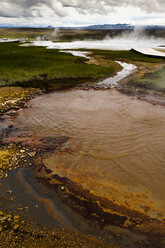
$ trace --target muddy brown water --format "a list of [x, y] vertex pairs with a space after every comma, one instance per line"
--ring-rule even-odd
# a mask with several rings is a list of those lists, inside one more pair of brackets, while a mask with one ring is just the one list
[[45, 165], [61, 176], [65, 176], [72, 180], [77, 182], [97, 196], [103, 196], [117, 203], [142, 212], [146, 212], [150, 217], [162, 218], [165, 213], [165, 118], [165, 108], [161, 106], [153, 106], [152, 104], [121, 94], [114, 89], [105, 91], [94, 91], [72, 90], [63, 92], [51, 93], [37, 97], [29, 102], [30, 108], [21, 110], [19, 115], [15, 121], [19, 126], [28, 128], [33, 131], [34, 135], [38, 138], [48, 137], [49, 136], [53, 137], [63, 135], [70, 137], [70, 145], [73, 151], [72, 153], [56, 153], [44, 160]]

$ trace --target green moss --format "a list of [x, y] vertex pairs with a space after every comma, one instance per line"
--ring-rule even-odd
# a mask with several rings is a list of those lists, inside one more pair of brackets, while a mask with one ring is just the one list
[[[94, 50], [89, 50], [92, 51], [95, 55], [99, 55], [103, 56], [107, 59], [113, 60], [130, 61], [134, 61], [145, 62], [152, 63], [165, 62], [165, 59], [154, 58], [152, 57], [146, 56], [134, 51], [135, 50], [125, 51], [118, 51], [106, 50], [102, 50], [92, 49]], [[83, 48], [82, 50], [84, 50]]]
[[147, 74], [143, 77], [140, 79], [134, 81], [134, 83], [138, 85], [138, 86], [143, 88], [154, 89], [156, 90], [165, 92], [165, 67], [163, 67], [163, 68], [155, 72]]
[[[78, 84], [84, 80], [93, 80], [114, 74], [115, 70], [114, 68], [108, 68], [101, 66], [94, 65], [90, 65], [85, 63], [86, 59], [73, 56], [69, 54], [61, 53], [57, 50], [49, 50], [42, 47], [21, 47], [17, 44], [8, 43], [4, 44], [0, 44], [0, 86], [13, 85], [25, 86], [46, 87], [50, 84], [55, 87], [61, 79], [63, 89], [66, 85], [72, 86]], [[80, 81], [76, 80], [80, 77]]]

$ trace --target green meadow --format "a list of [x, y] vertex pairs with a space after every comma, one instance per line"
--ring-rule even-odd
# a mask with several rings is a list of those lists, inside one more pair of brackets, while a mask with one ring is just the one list
[[165, 65], [163, 68], [155, 72], [147, 74], [140, 79], [135, 80], [134, 79], [133, 84], [140, 88], [147, 89], [151, 89], [162, 92], [165, 92]]
[[[45, 47], [27, 46], [28, 47], [19, 46], [19, 43], [0, 43], [0, 86], [13, 86], [34, 87], [48, 89], [62, 89], [66, 88], [73, 87], [81, 83], [97, 81], [101, 79], [105, 78], [109, 76], [113, 76], [118, 70], [114, 63], [108, 68], [102, 65], [86, 64], [86, 59], [84, 58], [72, 56], [71, 54], [62, 53], [55, 49], [46, 49]], [[154, 58], [145, 56], [138, 53], [134, 51], [116, 51], [94, 50], [90, 50], [95, 55], [99, 55], [105, 59], [113, 61], [116, 60], [125, 61], [129, 62], [134, 61], [156, 63], [160, 63], [164, 61], [163, 59]]]
[[127, 62], [129, 61], [153, 63], [165, 62], [165, 59], [160, 58], [156, 58], [148, 56], [146, 56], [137, 52], [133, 50], [127, 51], [123, 50], [119, 51], [107, 50], [101, 50], [93, 49], [92, 52], [96, 55], [104, 56], [104, 58], [112, 60], [127, 61]]
[[115, 74], [115, 69], [96, 65], [91, 65], [84, 63], [86, 59], [80, 57], [76, 57], [65, 53], [61, 53], [57, 50], [49, 50], [43, 47], [37, 47], [33, 46], [25, 47], [21, 47], [16, 43], [0, 43], [0, 86], [7, 86], [11, 85], [18, 86], [23, 86], [46, 87], [52, 87], [63, 88], [73, 86], [82, 82], [90, 80], [95, 80]]

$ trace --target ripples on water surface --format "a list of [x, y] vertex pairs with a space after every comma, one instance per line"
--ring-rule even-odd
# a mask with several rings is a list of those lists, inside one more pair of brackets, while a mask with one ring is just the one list
[[122, 95], [115, 90], [107, 91], [96, 91], [92, 90], [88, 91], [76, 90], [63, 92], [53, 93], [38, 97], [30, 102], [32, 109], [24, 109], [16, 120], [19, 125], [27, 127], [32, 130], [37, 137], [42, 137], [62, 135], [66, 135], [71, 138], [71, 142], [75, 151], [71, 154], [55, 154], [45, 161], [46, 165], [60, 175], [69, 177], [69, 178], [82, 184], [84, 188], [88, 188], [97, 195], [110, 197], [123, 202], [127, 201], [131, 203], [131, 196], [137, 207], [150, 197], [157, 203], [163, 212], [165, 205], [165, 180], [164, 182], [165, 173], [165, 108], [160, 106], [154, 106], [146, 102], [136, 100], [124, 95]]

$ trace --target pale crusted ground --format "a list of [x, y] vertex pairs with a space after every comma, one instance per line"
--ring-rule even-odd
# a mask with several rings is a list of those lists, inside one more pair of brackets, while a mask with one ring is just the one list
[[1, 87], [0, 90], [0, 111], [1, 115], [4, 111], [5, 112], [11, 108], [18, 108], [23, 105], [23, 101], [29, 99], [31, 95], [33, 95], [41, 91], [39, 89], [31, 88], [13, 87]]

